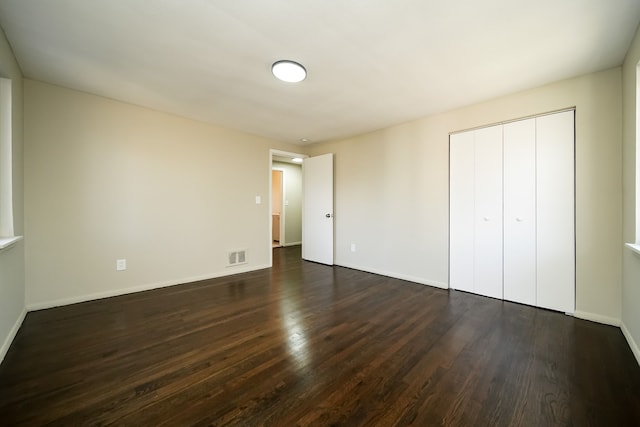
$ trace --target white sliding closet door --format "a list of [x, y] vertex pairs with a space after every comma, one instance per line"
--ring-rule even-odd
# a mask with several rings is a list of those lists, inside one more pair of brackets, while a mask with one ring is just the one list
[[504, 124], [503, 148], [504, 157], [504, 299], [531, 305], [536, 305], [536, 118]]
[[536, 121], [537, 155], [537, 288], [537, 306], [567, 312], [573, 312], [575, 308], [575, 237], [574, 204], [575, 195], [574, 184], [574, 110], [538, 117]]
[[474, 270], [473, 265], [474, 253], [474, 169], [474, 136], [473, 131], [450, 135], [450, 245], [449, 284], [451, 288], [470, 292], [474, 292]]
[[503, 250], [502, 241], [503, 237], [502, 228], [502, 126], [492, 126], [475, 131], [475, 171], [474, 182], [475, 204], [474, 265], [475, 293], [496, 298], [503, 298], [503, 285], [502, 264]]

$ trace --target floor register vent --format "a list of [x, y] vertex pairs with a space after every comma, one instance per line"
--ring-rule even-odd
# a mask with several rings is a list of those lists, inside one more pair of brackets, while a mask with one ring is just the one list
[[227, 254], [227, 266], [233, 266], [247, 263], [247, 259], [246, 248], [241, 250], [229, 251]]

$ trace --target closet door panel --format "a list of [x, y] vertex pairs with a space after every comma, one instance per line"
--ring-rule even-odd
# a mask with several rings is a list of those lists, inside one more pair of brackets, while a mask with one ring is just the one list
[[535, 119], [529, 119], [506, 124], [503, 129], [504, 177], [504, 299], [516, 302], [532, 305], [536, 305], [536, 171], [535, 167], [536, 149], [536, 138]]
[[503, 298], [502, 267], [502, 167], [502, 126], [493, 126], [475, 131], [475, 234], [474, 251], [475, 293], [496, 298]]
[[468, 132], [450, 135], [450, 239], [449, 286], [454, 289], [474, 292], [473, 246], [474, 234], [474, 132]]
[[575, 266], [574, 181], [574, 111], [569, 111], [536, 118], [537, 147], [537, 306], [572, 313], [575, 308]]

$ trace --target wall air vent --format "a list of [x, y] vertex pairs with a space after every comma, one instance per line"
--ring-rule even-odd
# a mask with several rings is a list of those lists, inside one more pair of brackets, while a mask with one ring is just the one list
[[247, 253], [246, 249], [236, 250], [227, 252], [227, 266], [233, 266], [247, 263]]

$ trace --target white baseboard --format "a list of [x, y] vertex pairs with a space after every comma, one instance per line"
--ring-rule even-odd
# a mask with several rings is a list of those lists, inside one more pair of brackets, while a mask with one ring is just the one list
[[301, 240], [300, 242], [295, 242], [287, 243], [282, 246], [286, 247], [293, 246], [297, 246], [302, 244]]
[[640, 349], [638, 345], [624, 323], [623, 321], [621, 324], [621, 330], [629, 345], [639, 365], [640, 365]]
[[347, 263], [336, 263], [336, 265], [357, 270], [363, 271], [384, 276], [412, 282], [424, 285], [426, 285], [443, 289], [448, 289], [449, 287], [447, 283], [437, 281], [429, 280], [423, 278], [407, 275], [392, 272], [364, 267], [351, 264]]
[[24, 320], [27, 313], [27, 309], [23, 307], [23, 310], [5, 339], [0, 350], [0, 364], [3, 361], [10, 347], [22, 324]]
[[576, 310], [573, 314], [574, 317], [595, 322], [609, 325], [613, 326], [620, 327], [621, 323], [620, 319], [587, 312], [581, 311]]
[[27, 304], [27, 311], [34, 311], [84, 302], [139, 292], [194, 282], [228, 276], [243, 273], [269, 268], [268, 264], [246, 267], [237, 267], [213, 274], [186, 278], [132, 287], [112, 290], [90, 294], [65, 298], [49, 301], [36, 302]]

